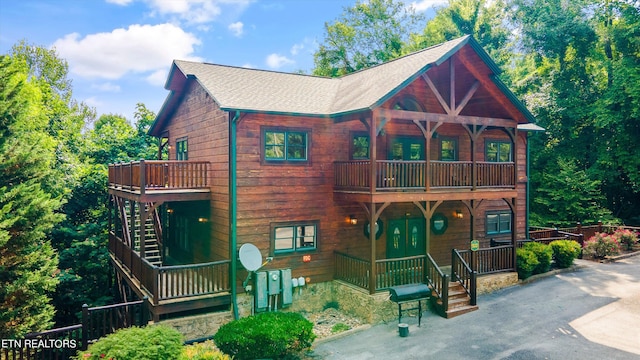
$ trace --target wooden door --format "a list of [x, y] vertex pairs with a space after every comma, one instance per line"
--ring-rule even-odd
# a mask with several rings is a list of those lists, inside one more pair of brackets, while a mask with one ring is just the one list
[[424, 219], [418, 218], [407, 218], [401, 219], [390, 220], [387, 232], [387, 242], [386, 246], [387, 252], [387, 258], [397, 258], [409, 256], [422, 255], [425, 251], [425, 224]]

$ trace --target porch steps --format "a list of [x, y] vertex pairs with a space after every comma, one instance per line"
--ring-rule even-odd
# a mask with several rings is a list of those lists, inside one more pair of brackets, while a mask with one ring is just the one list
[[432, 299], [438, 299], [434, 301], [436, 308], [442, 317], [451, 318], [470, 312], [477, 310], [479, 306], [470, 304], [471, 300], [470, 296], [466, 292], [461, 284], [457, 282], [450, 282], [448, 292], [448, 310], [444, 312], [443, 300], [433, 295]]
[[[134, 234], [133, 245], [133, 249], [138, 252], [140, 251], [140, 247], [141, 231], [144, 231], [145, 239], [145, 259], [155, 266], [162, 266], [162, 261], [161, 252], [159, 243], [153, 222], [154, 220], [152, 216], [148, 217], [143, 228], [141, 225], [140, 213], [138, 205], [135, 208]], [[126, 213], [130, 213], [130, 205], [125, 205]], [[130, 218], [126, 217], [130, 227], [131, 227]], [[148, 206], [146, 203], [144, 206]]]

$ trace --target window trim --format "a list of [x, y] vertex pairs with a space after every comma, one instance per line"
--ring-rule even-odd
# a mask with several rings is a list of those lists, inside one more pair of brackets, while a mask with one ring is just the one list
[[[459, 161], [459, 141], [458, 137], [452, 137], [442, 136], [444, 137], [440, 137], [439, 146], [439, 160], [442, 161]], [[454, 158], [452, 159], [443, 159], [442, 152], [443, 149], [442, 146], [443, 141], [452, 141], [454, 144]]]
[[[486, 163], [487, 162], [508, 163], [513, 162], [514, 153], [514, 147], [513, 143], [509, 140], [503, 139], [485, 139], [485, 150], [484, 154]], [[500, 144], [509, 144], [510, 148], [509, 155], [509, 161], [500, 161], [500, 148], [498, 145], [498, 151], [496, 161], [489, 160], [488, 153], [489, 145], [493, 143]]]
[[[485, 231], [487, 235], [500, 235], [511, 234], [513, 230], [513, 213], [509, 210], [496, 210], [492, 211], [487, 211], [485, 215]], [[497, 231], [489, 231], [489, 216], [497, 214]], [[510, 216], [509, 217], [509, 229], [505, 230], [501, 229], [500, 225], [502, 222], [501, 217], [506, 215]]]
[[[313, 220], [311, 221], [300, 221], [278, 222], [270, 224], [270, 256], [291, 255], [310, 252], [318, 249], [318, 245], [320, 229], [318, 220]], [[287, 228], [290, 227], [294, 228], [293, 235], [293, 247], [290, 249], [278, 250], [275, 248], [276, 234], [276, 230], [280, 228]], [[315, 231], [313, 246], [305, 247], [301, 247], [297, 246], [297, 242], [298, 238], [296, 229], [299, 227], [305, 227], [307, 226], [313, 226]]]
[[[301, 128], [279, 127], [261, 127], [261, 163], [264, 165], [311, 165], [311, 138], [312, 132], [310, 128]], [[281, 133], [285, 133], [285, 143], [284, 145], [285, 159], [271, 159], [266, 157], [266, 135], [268, 132]], [[288, 134], [290, 133], [304, 133], [306, 138], [305, 159], [287, 159], [287, 148]]]
[[[185, 161], [187, 161], [189, 157], [188, 156], [188, 137], [183, 137], [176, 139], [176, 149], [175, 154], [176, 160]], [[186, 156], [182, 158], [178, 155], [182, 153]], [[181, 144], [185, 145], [184, 149], [182, 149], [182, 145]], [[181, 151], [181, 149], [186, 151]]]

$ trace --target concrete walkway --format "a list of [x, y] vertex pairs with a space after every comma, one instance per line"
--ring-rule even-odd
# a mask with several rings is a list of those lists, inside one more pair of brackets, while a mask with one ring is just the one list
[[349, 336], [317, 344], [314, 348], [313, 358], [324, 359], [564, 359], [640, 359], [640, 255], [604, 264], [580, 260], [578, 269], [541, 278], [523, 285], [515, 286], [478, 297], [479, 310], [453, 319], [445, 319], [430, 312], [424, 312], [421, 328], [417, 328], [417, 318], [403, 318], [409, 325], [409, 337], [398, 337], [397, 322], [377, 325]]

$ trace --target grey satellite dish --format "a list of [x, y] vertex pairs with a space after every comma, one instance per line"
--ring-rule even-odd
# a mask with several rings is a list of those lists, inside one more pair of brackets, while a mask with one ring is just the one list
[[250, 243], [245, 243], [240, 247], [239, 252], [239, 259], [241, 263], [245, 269], [251, 272], [258, 270], [262, 265], [262, 256], [258, 248], [254, 245]]

